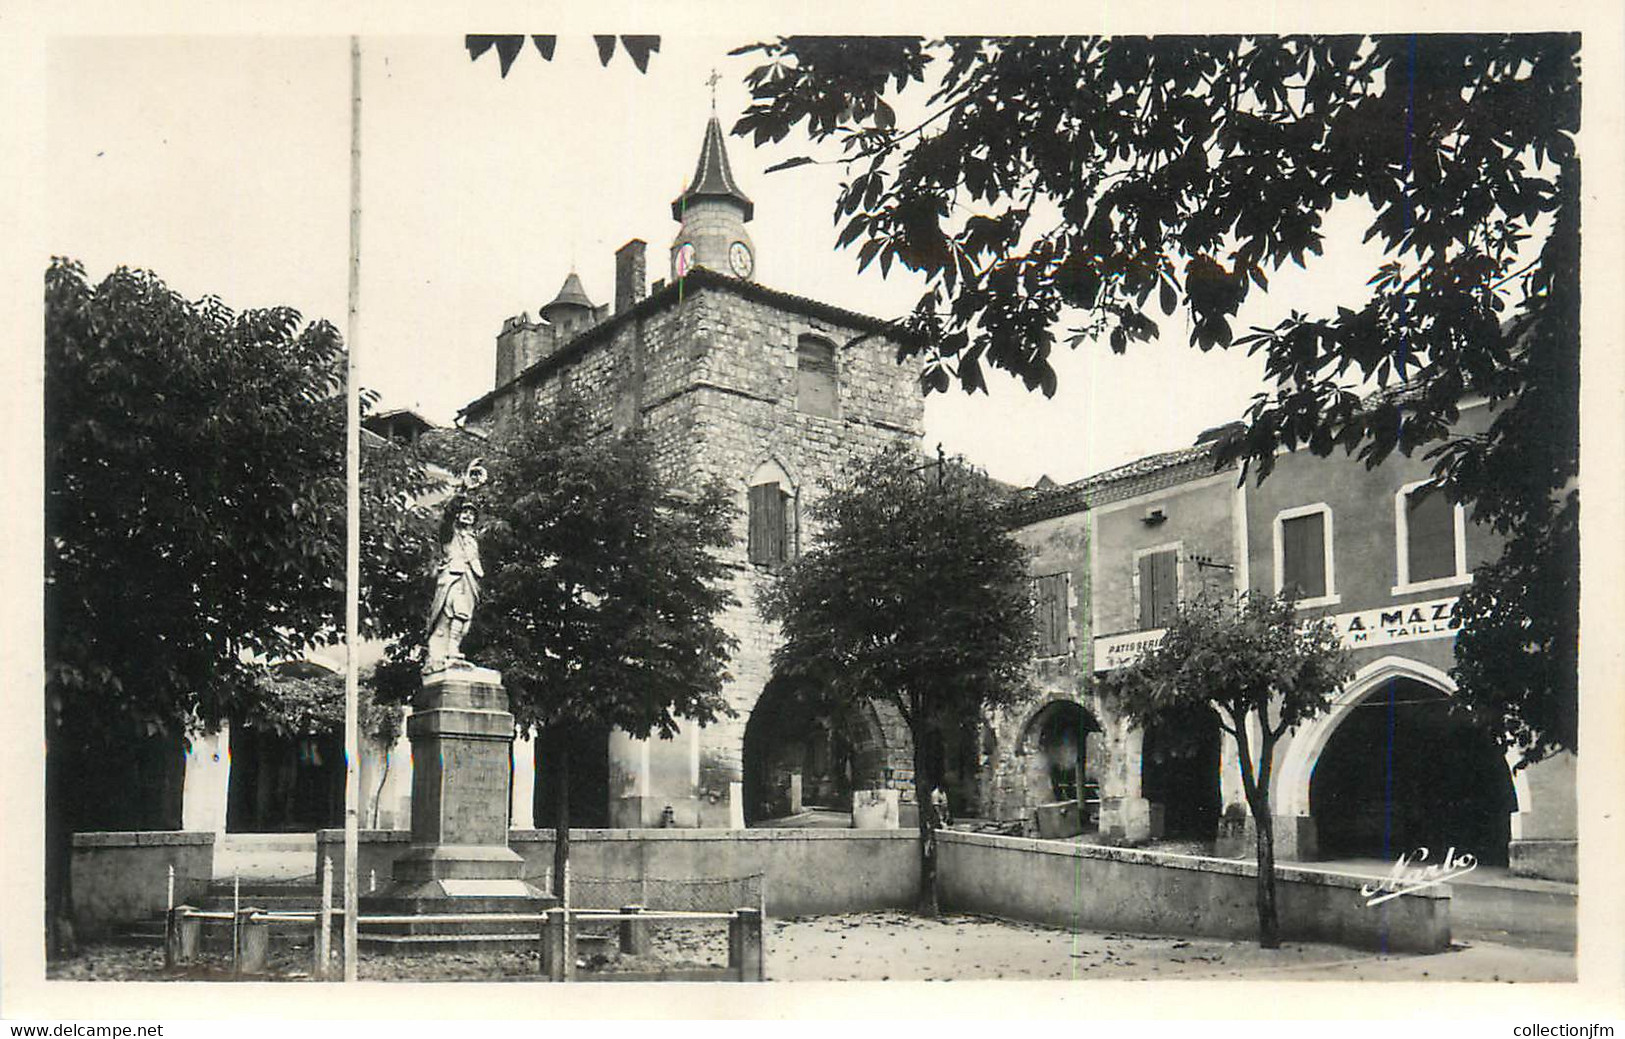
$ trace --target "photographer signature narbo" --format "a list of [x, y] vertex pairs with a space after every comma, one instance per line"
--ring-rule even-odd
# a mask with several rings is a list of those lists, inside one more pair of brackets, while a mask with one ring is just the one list
[[1360, 891], [1367, 908], [1411, 892], [1446, 882], [1474, 870], [1478, 864], [1475, 856], [1466, 853], [1458, 854], [1452, 846], [1438, 863], [1425, 864], [1431, 852], [1425, 847], [1419, 847], [1414, 854], [1407, 853], [1400, 856], [1389, 874], [1375, 884], [1362, 885]]

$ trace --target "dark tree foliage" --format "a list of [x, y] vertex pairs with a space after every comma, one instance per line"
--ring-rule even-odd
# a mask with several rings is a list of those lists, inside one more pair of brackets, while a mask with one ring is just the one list
[[[717, 553], [732, 542], [733, 499], [720, 483], [684, 490], [661, 478], [649, 443], [640, 436], [596, 433], [580, 403], [569, 401], [519, 432], [490, 459], [491, 482], [485, 490], [479, 540], [486, 573], [479, 605], [463, 648], [472, 660], [501, 671], [519, 725], [549, 732], [598, 730], [611, 725], [635, 737], [673, 737], [681, 724], [705, 724], [732, 713], [721, 691], [735, 641], [716, 622], [722, 610], [737, 603], [726, 583], [731, 572]], [[552, 763], [561, 784], [554, 883], [561, 886], [568, 853], [568, 760]]]
[[936, 912], [935, 809], [928, 794], [939, 784], [929, 747], [988, 708], [1011, 703], [1025, 691], [1036, 636], [1026, 550], [1009, 535], [1000, 501], [985, 476], [956, 461], [927, 463], [909, 447], [897, 446], [875, 457], [854, 462], [827, 496], [808, 507], [818, 531], [809, 550], [779, 575], [758, 603], [765, 618], [782, 626], [783, 642], [773, 655], [776, 672], [820, 693], [821, 706], [854, 707], [869, 699], [893, 702], [909, 727], [913, 749], [921, 844], [921, 910]]
[[[68, 848], [75, 825], [72, 777], [83, 760], [115, 754], [134, 739], [209, 730], [264, 701], [269, 665], [341, 636], [344, 562], [344, 351], [334, 327], [284, 308], [234, 312], [215, 297], [186, 301], [151, 274], [120, 268], [93, 287], [78, 262], [54, 259], [45, 275], [45, 629], [48, 867], [47, 914], [53, 952], [68, 951]], [[378, 541], [411, 540], [415, 520], [406, 501], [427, 486], [422, 468], [384, 447], [368, 453], [364, 525], [377, 536], [364, 556], [363, 619], [370, 634], [398, 632], [404, 618], [376, 601], [391, 581]]]
[[[1193, 347], [1262, 350], [1273, 389], [1254, 398], [1245, 429], [1219, 446], [1218, 459], [1269, 474], [1277, 448], [1348, 452], [1374, 466], [1394, 451], [1429, 450], [1448, 494], [1474, 506], [1475, 518], [1516, 539], [1539, 529], [1571, 544], [1513, 550], [1565, 565], [1577, 559], [1572, 526], [1555, 518], [1578, 467], [1579, 159], [1579, 35], [1469, 35], [1304, 37], [785, 38], [740, 49], [765, 59], [747, 78], [755, 99], [734, 130], [764, 144], [801, 128], [814, 143], [836, 141], [849, 174], [835, 203], [840, 245], [857, 245], [859, 267], [901, 265], [924, 276], [927, 289], [905, 324], [927, 388], [983, 389], [987, 364], [1053, 394], [1055, 344], [1105, 340], [1115, 352], [1158, 336], [1160, 318], [1185, 310]], [[1497, 722], [1511, 705], [1513, 732], [1530, 760], [1574, 743], [1575, 673], [1545, 668], [1536, 687], [1528, 667], [1502, 668], [1525, 651], [1521, 639], [1494, 638], [1488, 596], [1467, 596], [1462, 616], [1467, 626], [1492, 625], [1464, 647], [1463, 702]], [[1322, 313], [1294, 313], [1274, 328], [1236, 329], [1238, 310], [1282, 265], [1313, 263], [1329, 213], [1351, 199], [1375, 213], [1365, 235], [1385, 248], [1366, 293]], [[1504, 616], [1555, 609], [1553, 639], [1568, 646], [1578, 633], [1577, 571], [1537, 575], [1544, 592], [1525, 603], [1505, 584], [1497, 601]], [[1487, 436], [1453, 436], [1461, 402], [1477, 397], [1499, 405]], [[912, 88], [924, 111], [901, 124], [897, 96]], [[1364, 394], [1370, 382], [1407, 392]], [[1516, 687], [1478, 684], [1499, 673]]]
[[1208, 707], [1218, 715], [1220, 727], [1235, 740], [1244, 793], [1254, 822], [1258, 871], [1257, 906], [1261, 947], [1276, 948], [1280, 942], [1274, 875], [1273, 817], [1269, 794], [1274, 751], [1281, 738], [1325, 710], [1354, 672], [1333, 625], [1324, 619], [1304, 624], [1292, 599], [1254, 594], [1230, 601], [1206, 596], [1182, 605], [1159, 645], [1128, 666], [1099, 674], [1092, 679], [1100, 695], [1119, 705], [1124, 715], [1141, 728], [1180, 723], [1194, 708]]
[[1553, 692], [1573, 689], [1579, 665], [1575, 614], [1579, 597], [1578, 492], [1570, 492], [1553, 515], [1535, 518], [1517, 530], [1500, 559], [1475, 570], [1473, 584], [1463, 591], [1457, 613], [1467, 619], [1457, 638], [1453, 675], [1461, 690], [1471, 691], [1471, 709], [1492, 733], [1507, 733], [1507, 741], [1521, 750], [1526, 761], [1537, 760], [1556, 746], [1578, 748], [1577, 698]]
[[[471, 34], [464, 37], [471, 60], [476, 60], [489, 50], [495, 49], [498, 57], [501, 77], [505, 78], [524, 47], [526, 36], [522, 34], [493, 35], [487, 34]], [[652, 54], [659, 51], [660, 37], [656, 35], [623, 35], [618, 38], [620, 47], [624, 49], [640, 73], [646, 72]], [[601, 64], [607, 66], [616, 51], [617, 37], [613, 35], [593, 35]], [[544, 60], [551, 61], [556, 51], [557, 35], [530, 35], [529, 39]]]

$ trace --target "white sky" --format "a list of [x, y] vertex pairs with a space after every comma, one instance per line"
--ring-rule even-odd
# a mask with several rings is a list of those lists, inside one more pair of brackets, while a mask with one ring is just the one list
[[[459, 37], [364, 37], [361, 381], [382, 392], [385, 406], [414, 406], [441, 423], [492, 385], [495, 335], [504, 318], [548, 302], [574, 264], [595, 303], [611, 299], [613, 250], [634, 236], [648, 241], [650, 279], [666, 276], [666, 251], [676, 227], [668, 208], [691, 174], [710, 107], [707, 73], [719, 68], [718, 109], [727, 127], [748, 100], [741, 78], [754, 60], [726, 53], [747, 39], [667, 36], [644, 76], [621, 54], [603, 69], [587, 36], [562, 38], [552, 64], [528, 50], [502, 80], [493, 53], [472, 64]], [[47, 53], [47, 228], [51, 251], [81, 259], [94, 279], [120, 264], [150, 269], [187, 297], [213, 292], [234, 308], [287, 304], [345, 327], [349, 50], [344, 38], [163, 37], [55, 40]], [[1176, 312], [1160, 341], [1118, 358], [1101, 345], [1059, 352], [1060, 392], [1049, 401], [1002, 374], [990, 372], [991, 395], [938, 394], [927, 401], [927, 436], [1011, 481], [1071, 480], [1149, 453], [1189, 444], [1201, 429], [1236, 418], [1260, 384], [1262, 364], [1235, 351], [1204, 354], [1189, 348], [1184, 314]], [[728, 139], [736, 179], [755, 202], [759, 281], [884, 318], [909, 310], [921, 287], [906, 271], [856, 273], [855, 251], [834, 252], [831, 216], [840, 169], [826, 164], [766, 174], [764, 168], [808, 146], [794, 137], [775, 149]], [[1342, 248], [1307, 276], [1283, 277], [1242, 317], [1259, 323], [1325, 300], [1328, 284], [1348, 299], [1372, 270], [1372, 252]], [[1361, 223], [1350, 219], [1345, 242], [1357, 242]]]

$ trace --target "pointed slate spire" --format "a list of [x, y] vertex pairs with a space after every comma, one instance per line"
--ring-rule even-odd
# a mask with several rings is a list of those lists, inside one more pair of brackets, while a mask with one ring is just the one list
[[570, 306], [585, 308], [591, 310], [595, 307], [586, 293], [577, 273], [573, 269], [567, 277], [555, 299], [541, 308], [540, 313], [542, 317], [551, 319], [551, 314], [559, 308]]
[[681, 221], [686, 207], [696, 199], [725, 199], [734, 201], [742, 211], [742, 219], [747, 222], [753, 218], [754, 204], [740, 189], [733, 179], [719, 119], [714, 113], [709, 120], [695, 172], [689, 186], [672, 204], [673, 219]]

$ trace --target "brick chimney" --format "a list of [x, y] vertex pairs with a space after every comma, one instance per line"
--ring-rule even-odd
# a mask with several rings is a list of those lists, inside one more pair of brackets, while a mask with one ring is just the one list
[[640, 239], [632, 239], [615, 252], [615, 280], [614, 313], [619, 314], [630, 309], [646, 295], [646, 243]]

